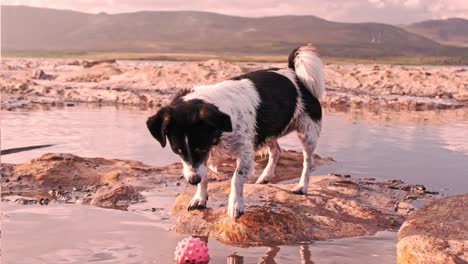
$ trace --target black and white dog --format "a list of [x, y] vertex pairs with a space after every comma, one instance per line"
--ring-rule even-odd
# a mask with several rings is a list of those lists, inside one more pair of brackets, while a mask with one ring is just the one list
[[214, 151], [237, 157], [237, 166], [232, 178], [228, 209], [228, 215], [232, 218], [236, 218], [243, 214], [244, 207], [243, 192], [244, 180], [253, 172], [255, 151], [264, 145], [268, 148], [269, 158], [268, 164], [257, 181], [258, 185], [268, 183], [275, 173], [275, 168], [281, 151], [277, 139], [293, 131], [296, 131], [303, 147], [304, 164], [302, 174], [298, 185], [291, 190], [294, 194], [306, 194], [313, 165], [313, 154], [321, 129], [322, 109], [319, 101], [325, 89], [322, 62], [311, 45], [306, 45], [296, 49], [289, 55], [288, 68], [274, 68], [252, 72], [212, 85], [198, 86], [177, 96], [169, 105], [160, 109], [157, 114], [147, 119], [147, 126], [153, 137], [159, 141], [162, 147], [166, 147], [166, 138], [169, 140], [172, 150], [182, 158], [184, 178], [193, 185], [198, 185], [196, 193], [188, 206], [188, 210], [205, 208], [208, 197], [207, 188], [207, 160]]

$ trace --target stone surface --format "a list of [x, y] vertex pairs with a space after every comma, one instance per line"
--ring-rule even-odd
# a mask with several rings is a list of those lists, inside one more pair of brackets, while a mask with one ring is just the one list
[[[23, 164], [2, 164], [0, 172], [2, 176], [1, 181], [2, 200], [17, 200], [21, 204], [37, 203], [44, 205], [50, 203], [66, 203], [89, 204], [102, 207], [125, 210], [134, 203], [141, 203], [145, 199], [139, 194], [145, 192], [145, 197], [151, 197], [151, 193], [163, 193], [169, 198], [168, 203], [175, 202], [171, 211], [177, 232], [211, 236], [228, 243], [245, 244], [297, 243], [305, 241], [375, 234], [379, 230], [396, 230], [409, 212], [400, 212], [394, 208], [401, 206], [408, 208], [415, 199], [429, 199], [434, 196], [428, 193], [423, 186], [408, 185], [399, 180], [380, 182], [373, 179], [354, 179], [347, 175], [312, 176], [308, 195], [300, 196], [289, 193], [289, 189], [295, 184], [283, 184], [297, 181], [302, 169], [302, 154], [294, 151], [282, 151], [277, 170], [277, 176], [273, 180], [276, 184], [261, 185], [251, 184], [258, 177], [266, 163], [267, 157], [260, 152], [255, 158], [256, 175], [249, 178], [245, 187], [246, 213], [236, 221], [227, 218], [226, 213], [230, 179], [235, 163], [233, 159], [218, 159], [217, 173], [209, 173], [209, 210], [187, 212], [186, 207], [195, 190], [194, 186], [188, 185], [182, 176], [182, 167], [180, 163], [159, 167], [149, 166], [137, 161], [97, 158], [86, 158], [68, 154], [47, 154]], [[316, 166], [334, 163], [333, 159], [315, 155]], [[139, 207], [148, 209], [154, 207], [150, 202]], [[169, 212], [169, 205], [161, 209], [163, 215]], [[176, 197], [173, 195], [187, 189]]]
[[109, 208], [125, 209], [126, 205], [138, 200], [138, 191], [160, 185], [170, 181], [176, 181], [180, 173], [179, 166], [170, 165], [164, 168], [152, 167], [136, 161], [98, 158], [84, 158], [69, 154], [51, 153], [21, 164], [2, 164], [1, 169], [2, 197], [9, 196], [21, 196], [38, 199], [47, 198], [57, 202], [73, 203], [77, 202], [85, 204], [93, 203], [93, 205]]
[[[135, 193], [141, 191], [163, 186], [172, 183], [176, 185], [187, 184], [182, 176], [182, 165], [178, 163], [160, 167], [150, 166], [137, 161], [97, 158], [86, 158], [64, 153], [49, 153], [25, 163], [15, 165], [11, 164], [2, 164], [0, 172], [2, 176], [1, 180], [2, 196], [21, 196], [39, 199], [46, 198], [59, 202], [77, 202], [85, 204], [91, 203], [97, 206], [122, 209], [127, 205], [140, 199]], [[294, 151], [283, 151], [278, 168], [278, 177], [274, 180], [285, 179], [291, 174], [297, 177], [300, 173], [302, 162], [302, 154]], [[230, 179], [235, 165], [234, 160], [225, 158], [219, 160], [220, 165], [217, 174], [213, 173], [209, 174], [211, 181], [221, 181]], [[266, 164], [267, 158], [259, 154], [256, 158], [257, 176]], [[333, 159], [325, 158], [315, 155], [316, 166], [334, 163]]]
[[436, 264], [440, 263], [455, 264], [468, 263], [468, 194], [452, 196], [432, 201], [411, 215], [403, 224], [399, 231], [397, 248], [398, 262], [400, 264], [418, 263], [425, 264]]
[[121, 185], [109, 186], [100, 188], [96, 193], [90, 204], [96, 206], [105, 208], [122, 209], [127, 209], [130, 204], [133, 203], [139, 202], [144, 200], [142, 196], [137, 192], [136, 188], [131, 185], [119, 184]]
[[248, 184], [244, 185], [244, 202], [246, 206], [244, 214], [235, 221], [227, 217], [227, 202], [230, 186], [228, 182], [212, 183], [208, 185], [209, 198], [208, 203], [208, 209], [191, 211], [187, 211], [187, 206], [194, 193], [194, 188], [179, 195], [171, 211], [173, 217], [176, 221], [174, 231], [195, 235], [215, 237], [225, 243], [238, 244], [254, 244], [297, 243], [306, 241], [369, 235], [381, 230], [396, 230], [405, 218], [405, 214], [400, 214], [394, 210], [395, 205], [410, 195], [424, 195], [415, 193], [415, 188], [398, 181], [381, 182], [370, 180], [361, 180], [330, 175], [328, 176], [312, 176], [309, 188], [309, 193], [305, 196], [291, 194], [288, 190], [296, 184], [270, 184], [266, 185]]
[[[11, 110], [22, 108], [32, 108], [36, 105], [54, 105], [72, 102], [136, 105], [140, 106], [157, 107], [167, 102], [179, 91], [197, 85], [211, 84], [255, 70], [274, 67], [284, 67], [286, 64], [262, 63], [233, 63], [217, 60], [211, 60], [196, 62], [145, 62], [105, 60], [101, 61], [80, 61], [53, 59], [11, 59], [2, 59], [0, 66], [0, 85], [2, 93], [2, 109]], [[463, 67], [438, 67], [379, 65], [342, 65], [328, 64], [325, 69], [327, 91], [322, 101], [323, 105], [338, 107], [378, 107], [421, 110], [426, 109], [453, 108], [466, 106], [468, 102], [468, 71]]]

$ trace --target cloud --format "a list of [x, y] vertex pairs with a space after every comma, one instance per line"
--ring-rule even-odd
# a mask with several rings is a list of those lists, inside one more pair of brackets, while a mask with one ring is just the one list
[[384, 0], [368, 0], [368, 2], [378, 8], [384, 8], [386, 4]]
[[408, 23], [433, 18], [460, 17], [468, 18], [468, 0], [330, 0], [326, 1], [320, 0], [265, 0], [261, 1], [243, 0], [220, 1], [216, 0], [194, 0], [190, 1], [180, 0], [102, 0], [98, 1], [92, 0], [2, 0], [2, 4], [13, 5], [24, 5], [62, 9], [69, 9], [93, 13], [104, 12], [111, 13], [132, 12], [144, 10], [195, 10], [215, 12], [232, 15], [257, 17], [264, 16], [287, 15], [291, 14], [300, 15], [315, 15], [329, 20], [349, 22], [367, 22], [371, 21], [398, 24]]

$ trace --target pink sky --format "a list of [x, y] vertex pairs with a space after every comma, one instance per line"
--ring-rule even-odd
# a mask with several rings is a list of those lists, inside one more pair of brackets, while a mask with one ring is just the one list
[[260, 1], [244, 0], [221, 1], [215, 0], [194, 0], [190, 1], [182, 0], [2, 0], [2, 5], [23, 5], [63, 9], [69, 9], [86, 12], [95, 13], [101, 12], [114, 13], [129, 12], [145, 10], [194, 10], [209, 11], [240, 16], [266, 16], [295, 14], [300, 15], [314, 15], [334, 21], [357, 22], [381, 22], [397, 24], [419, 21], [434, 18], [460, 17], [468, 19], [468, 0], [287, 0], [264, 0]]

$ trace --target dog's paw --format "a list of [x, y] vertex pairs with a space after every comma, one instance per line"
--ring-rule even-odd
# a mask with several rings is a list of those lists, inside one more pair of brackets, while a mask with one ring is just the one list
[[228, 208], [228, 216], [233, 219], [234, 219], [238, 218], [244, 214], [243, 210], [242, 210], [238, 208]]
[[233, 219], [238, 218], [242, 215], [244, 214], [244, 207], [242, 202], [234, 202], [228, 206], [228, 212], [227, 212], [229, 217]]
[[208, 199], [204, 199], [204, 200], [198, 197], [194, 197], [190, 202], [187, 208], [188, 212], [189, 211], [200, 209], [206, 209], [206, 200]]
[[305, 195], [307, 192], [304, 187], [303, 187], [299, 185], [296, 186], [290, 190], [291, 193], [299, 195]]

